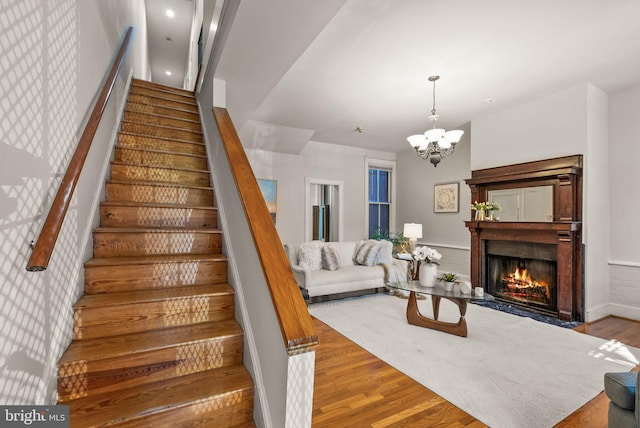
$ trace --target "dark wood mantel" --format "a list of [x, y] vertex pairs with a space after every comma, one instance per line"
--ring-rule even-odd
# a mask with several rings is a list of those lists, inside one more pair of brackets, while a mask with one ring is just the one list
[[487, 201], [488, 191], [495, 190], [550, 185], [554, 187], [553, 222], [582, 221], [582, 177], [583, 163], [582, 154], [564, 157], [503, 166], [472, 171], [472, 177], [465, 180], [471, 191], [471, 201]]
[[582, 155], [564, 157], [472, 171], [472, 178], [466, 180], [471, 190], [471, 201], [487, 201], [488, 191], [494, 190], [549, 185], [553, 186], [553, 222], [508, 222], [468, 221], [464, 223], [471, 233], [471, 279], [473, 284], [480, 284], [486, 288], [486, 280], [483, 271], [485, 241], [498, 240], [553, 244], [557, 245], [558, 289], [558, 318], [565, 320], [583, 320], [582, 251]]

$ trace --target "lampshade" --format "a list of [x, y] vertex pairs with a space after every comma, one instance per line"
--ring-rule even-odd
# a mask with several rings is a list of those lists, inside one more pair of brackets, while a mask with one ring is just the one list
[[403, 236], [410, 239], [413, 238], [415, 239], [422, 238], [422, 224], [409, 223], [405, 223], [404, 226], [403, 232]]
[[411, 144], [410, 145], [415, 148], [416, 147], [426, 146], [428, 144], [424, 135], [422, 134], [418, 134], [407, 137], [407, 141]]
[[443, 129], [431, 129], [427, 131], [424, 134], [428, 142], [439, 142], [440, 138], [441, 140], [445, 134], [445, 130]]

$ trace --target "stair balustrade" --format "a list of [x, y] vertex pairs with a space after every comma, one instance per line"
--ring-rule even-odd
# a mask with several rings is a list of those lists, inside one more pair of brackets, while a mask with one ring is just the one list
[[36, 272], [43, 271], [47, 268], [74, 191], [100, 122], [114, 87], [129, 46], [133, 31], [133, 27], [129, 27], [126, 31], [122, 42], [107, 78], [102, 88], [71, 160], [67, 168], [37, 240], [33, 243], [31, 256], [26, 267], [27, 271]]

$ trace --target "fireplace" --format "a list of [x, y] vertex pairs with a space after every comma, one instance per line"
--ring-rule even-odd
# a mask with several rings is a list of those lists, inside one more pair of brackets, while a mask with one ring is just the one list
[[474, 286], [481, 286], [490, 294], [502, 301], [569, 321], [581, 321], [583, 316], [582, 251], [581, 221], [582, 207], [582, 155], [567, 157], [472, 171], [472, 178], [465, 180], [471, 187], [471, 201], [487, 201], [488, 191], [545, 186], [552, 186], [552, 221], [483, 221], [475, 220], [464, 222], [471, 234], [471, 280]]
[[487, 241], [485, 245], [486, 283], [487, 292], [499, 300], [527, 308], [531, 310], [555, 316], [557, 312], [557, 249], [555, 245], [548, 244], [502, 241]]

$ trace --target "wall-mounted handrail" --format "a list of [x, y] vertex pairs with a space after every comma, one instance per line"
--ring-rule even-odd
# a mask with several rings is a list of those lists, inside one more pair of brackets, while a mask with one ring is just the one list
[[271, 217], [266, 206], [256, 179], [231, 119], [226, 109], [214, 107], [214, 112], [222, 141], [249, 225], [270, 293], [287, 352], [290, 355], [313, 351], [317, 347], [318, 339], [310, 316]]
[[98, 127], [113, 89], [131, 39], [133, 27], [128, 27], [112, 67], [93, 109], [71, 160], [67, 168], [36, 243], [33, 247], [33, 251], [26, 267], [27, 271], [42, 271], [47, 268], [75, 188]]

